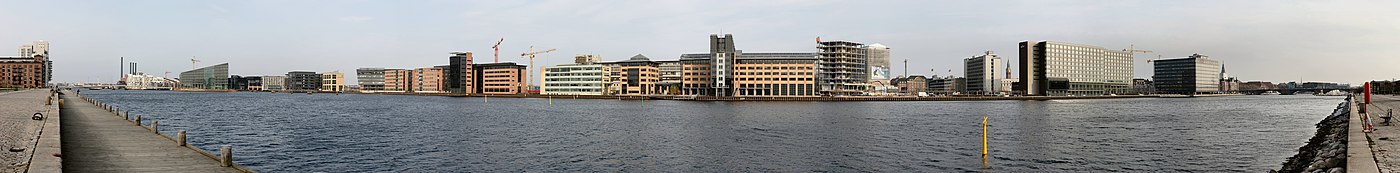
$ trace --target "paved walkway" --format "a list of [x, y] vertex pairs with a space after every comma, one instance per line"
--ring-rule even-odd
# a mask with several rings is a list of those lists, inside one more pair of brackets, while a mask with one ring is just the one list
[[63, 116], [62, 127], [62, 135], [63, 171], [68, 172], [192, 172], [211, 173], [222, 172], [237, 173], [242, 171], [229, 167], [221, 167], [218, 161], [188, 148], [179, 146], [171, 140], [160, 136], [148, 130], [89, 103], [70, 93], [64, 96], [66, 102], [61, 112]]
[[[1400, 96], [1378, 95], [1372, 95], [1372, 104], [1368, 110], [1370, 115], [1374, 117], [1375, 125], [1375, 131], [1369, 135], [1374, 143], [1372, 150], [1375, 154], [1378, 166], [1381, 172], [1400, 172], [1400, 116], [1391, 120], [1392, 124], [1386, 125], [1380, 117], [1387, 114], [1388, 109], [1394, 109], [1400, 112]], [[1356, 97], [1360, 100], [1365, 99], [1362, 97]]]
[[[0, 91], [0, 149], [0, 166], [5, 168], [3, 172], [12, 172], [16, 170], [23, 172], [23, 163], [28, 162], [33, 150], [34, 141], [32, 140], [38, 135], [37, 132], [44, 121], [31, 120], [32, 115], [37, 112], [41, 112], [47, 115], [51, 110], [46, 106], [44, 102], [50, 90], [45, 89], [35, 89], [33, 90], [11, 91]], [[13, 148], [18, 148], [23, 151], [15, 152], [8, 151]]]

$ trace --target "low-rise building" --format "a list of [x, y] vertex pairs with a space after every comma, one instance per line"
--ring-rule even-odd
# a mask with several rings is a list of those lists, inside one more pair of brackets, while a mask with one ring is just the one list
[[360, 88], [359, 91], [362, 92], [377, 92], [385, 90], [385, 79], [384, 68], [360, 68], [356, 70], [358, 84]]
[[413, 92], [418, 93], [438, 93], [447, 92], [446, 83], [445, 81], [446, 77], [447, 66], [439, 66], [435, 67], [419, 68], [414, 69], [411, 75]]
[[228, 62], [191, 70], [180, 73], [181, 88], [196, 89], [216, 89], [220, 90], [225, 89], [229, 89], [229, 85]]
[[384, 69], [385, 83], [385, 88], [382, 92], [410, 92], [414, 91], [413, 84], [416, 79], [416, 76], [413, 69]]
[[611, 83], [609, 75], [611, 71], [603, 65], [589, 63], [587, 64], [571, 64], [546, 67], [543, 70], [542, 94], [547, 95], [605, 95], [605, 84]]
[[331, 72], [321, 73], [321, 80], [319, 90], [323, 92], [343, 92], [346, 86], [344, 80], [344, 73], [337, 71], [333, 71]]
[[683, 66], [679, 60], [674, 60], [670, 61], [657, 61], [660, 72], [660, 80], [657, 84], [660, 89], [660, 94], [671, 95], [676, 95], [681, 93], [681, 88], [683, 76]]
[[966, 79], [961, 77], [953, 77], [951, 76], [943, 77], [936, 76], [936, 75], [928, 79], [928, 84], [927, 89], [929, 94], [934, 95], [960, 95], [965, 91], [963, 86], [966, 86]]
[[898, 88], [900, 93], [908, 95], [916, 95], [920, 92], [927, 92], [928, 88], [928, 78], [921, 75], [912, 75], [910, 76], [901, 78], [897, 78], [892, 81]]
[[640, 54], [623, 61], [601, 63], [610, 69], [610, 93], [617, 95], [648, 95], [659, 94], [659, 88], [657, 84], [660, 80], [658, 65], [659, 64]]
[[310, 91], [314, 91], [318, 90], [321, 86], [322, 78], [321, 80], [321, 75], [314, 72], [304, 71], [293, 71], [286, 74], [287, 77], [286, 84], [287, 89], [286, 90], [299, 92]]
[[819, 54], [815, 53], [745, 53], [739, 52], [733, 66], [733, 79], [735, 87], [733, 93], [735, 97], [815, 97], [820, 95], [817, 84], [817, 63]]
[[282, 91], [287, 90], [286, 81], [289, 79], [285, 76], [263, 76], [262, 80], [263, 90], [272, 91]]
[[1133, 86], [1135, 91], [1140, 94], [1154, 94], [1157, 92], [1155, 87], [1153, 83], [1153, 81], [1146, 79], [1134, 79], [1133, 82]]
[[1183, 94], [1188, 95], [1218, 93], [1220, 92], [1219, 87], [1222, 67], [1220, 62], [1207, 56], [1198, 54], [1194, 54], [1190, 56], [1181, 58], [1153, 60], [1154, 71], [1153, 72], [1153, 83], [1158, 93], [1171, 94]]
[[475, 76], [473, 83], [477, 85], [475, 93], [488, 94], [519, 94], [524, 93], [525, 88], [523, 82], [526, 80], [524, 74], [526, 74], [526, 66], [517, 64], [512, 62], [504, 62], [500, 63], [474, 64], [472, 68], [476, 74], [472, 75]]

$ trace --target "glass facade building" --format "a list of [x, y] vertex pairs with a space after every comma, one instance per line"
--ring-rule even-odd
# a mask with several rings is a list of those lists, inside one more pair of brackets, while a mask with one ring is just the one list
[[1153, 85], [1158, 93], [1169, 94], [1183, 94], [1188, 95], [1212, 93], [1216, 93], [1220, 92], [1219, 86], [1222, 74], [1221, 73], [1223, 67], [1220, 62], [1204, 55], [1194, 54], [1188, 57], [1171, 59], [1153, 60]]
[[228, 63], [214, 65], [196, 69], [180, 73], [180, 85], [182, 88], [195, 89], [230, 89], [229, 84]]

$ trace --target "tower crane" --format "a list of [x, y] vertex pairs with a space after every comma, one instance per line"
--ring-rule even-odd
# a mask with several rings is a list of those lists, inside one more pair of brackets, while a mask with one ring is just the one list
[[192, 63], [192, 70], [195, 69], [199, 68], [197, 67], [197, 63], [201, 62], [200, 61], [196, 59], [195, 60], [193, 56], [192, 59], [190, 59]]
[[530, 76], [526, 81], [526, 86], [527, 92], [531, 85], [530, 81], [535, 79], [535, 73], [534, 69], [535, 67], [532, 60], [536, 58], [535, 54], [540, 54], [552, 52], [556, 50], [552, 48], [550, 49], [539, 51], [533, 51], [533, 46], [531, 46], [529, 50], [532, 52], [530, 52], [522, 53], [521, 56], [525, 58], [529, 58], [529, 65], [530, 71], [528, 72]]
[[503, 37], [494, 45], [493, 46], [494, 52], [493, 54], [495, 63], [499, 63], [499, 46], [503, 41], [504, 40]]
[[1128, 52], [1131, 54], [1135, 52], [1148, 53], [1154, 52], [1150, 50], [1144, 50], [1134, 49], [1135, 45], [1130, 44], [1130, 48], [1126, 49], [1124, 49], [1121, 51]]

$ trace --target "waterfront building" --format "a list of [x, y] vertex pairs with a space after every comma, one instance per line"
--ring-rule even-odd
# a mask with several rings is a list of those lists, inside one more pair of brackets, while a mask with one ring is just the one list
[[827, 95], [860, 95], [867, 91], [869, 74], [867, 70], [867, 46], [861, 43], [846, 41], [822, 41], [818, 40], [818, 48], [820, 56], [818, 64], [818, 75], [817, 79], [821, 93]]
[[966, 78], [960, 77], [951, 77], [953, 76], [940, 77], [935, 75], [931, 77], [927, 80], [927, 87], [928, 94], [933, 95], [959, 95], [967, 91], [962, 87], [966, 86]]
[[611, 82], [608, 93], [618, 95], [648, 95], [659, 94], [659, 88], [656, 84], [660, 79], [658, 64], [643, 55], [639, 54], [623, 61], [601, 63], [610, 68], [609, 78]]
[[683, 67], [679, 60], [674, 60], [670, 61], [657, 61], [659, 70], [660, 80], [657, 84], [659, 88], [659, 94], [672, 95], [680, 94], [682, 82], [683, 73], [682, 69]]
[[869, 74], [869, 80], [873, 82], [885, 82], [893, 78], [891, 74], [890, 48], [882, 44], [876, 43], [866, 47], [867, 55], [867, 70]]
[[319, 91], [328, 92], [343, 92], [346, 86], [344, 80], [344, 73], [337, 71], [333, 71], [331, 72], [321, 73], [321, 80], [319, 88]]
[[1019, 79], [1011, 78], [1004, 78], [1006, 79], [1001, 79], [999, 85], [1001, 86], [999, 90], [1000, 93], [1005, 94], [1014, 94], [1014, 89], [1013, 91], [1014, 85], [1015, 83], [1019, 82]]
[[262, 86], [263, 90], [270, 91], [283, 91], [288, 89], [286, 83], [288, 79], [286, 76], [263, 76], [262, 81]]
[[227, 85], [228, 83], [227, 89], [236, 90], [246, 90], [247, 88], [248, 83], [244, 80], [244, 77], [237, 75], [231, 75], [226, 79], [228, 80]]
[[722, 37], [716, 34], [710, 34], [710, 50], [708, 55], [707, 53], [709, 70], [708, 76], [712, 78], [708, 80], [708, 92], [711, 96], [728, 97], [733, 96], [733, 64], [738, 55], [738, 51], [735, 47], [734, 40], [732, 34], [725, 34]]
[[304, 71], [291, 71], [286, 74], [287, 78], [286, 83], [286, 90], [295, 91], [314, 91], [318, 90], [321, 86], [322, 79], [320, 75], [314, 72]]
[[228, 63], [215, 64], [217, 65], [208, 66], [187, 71], [180, 73], [180, 81], [181, 88], [194, 89], [230, 89], [229, 84]]
[[816, 78], [817, 63], [819, 55], [815, 53], [744, 53], [740, 51], [734, 65], [734, 82], [735, 88], [733, 93], [735, 97], [813, 97], [818, 96]]
[[1157, 91], [1154, 85], [1153, 81], [1146, 79], [1134, 79], [1133, 82], [1133, 87], [1135, 92], [1139, 94], [1153, 94], [1157, 93]]
[[385, 79], [384, 68], [360, 68], [356, 70], [356, 77], [360, 92], [377, 92], [385, 90]]
[[126, 74], [125, 77], [126, 81], [125, 88], [133, 90], [168, 90], [178, 86], [178, 82], [171, 79], [146, 74], [142, 73], [138, 73], [134, 74]]
[[40, 40], [32, 43], [20, 46], [18, 56], [10, 57], [0, 57], [0, 88], [36, 88], [45, 87], [52, 78], [52, 62], [49, 58], [48, 41]]
[[913, 75], [905, 77], [893, 79], [891, 83], [898, 87], [900, 93], [908, 95], [916, 95], [920, 92], [928, 92], [928, 78], [924, 76], [920, 75]]
[[247, 77], [243, 77], [243, 85], [245, 89], [243, 90], [252, 91], [261, 91], [264, 89], [263, 86], [263, 77], [261, 76], [249, 76]]
[[385, 88], [382, 92], [413, 92], [413, 84], [416, 78], [416, 76], [413, 69], [384, 69], [385, 83]]
[[446, 83], [446, 74], [450, 65], [445, 66], [440, 66], [420, 68], [415, 68], [410, 76], [412, 83], [412, 92], [419, 93], [436, 93], [447, 92], [448, 89]]
[[1183, 94], [1188, 95], [1218, 93], [1220, 92], [1219, 84], [1222, 67], [1219, 61], [1204, 55], [1194, 54], [1188, 57], [1178, 58], [1152, 60], [1154, 68], [1152, 79], [1158, 93], [1169, 94]]
[[449, 92], [459, 94], [465, 94], [475, 90], [474, 76], [473, 61], [474, 58], [472, 52], [453, 52], [451, 57], [449, 57], [450, 61], [449, 65], [446, 67], [444, 84]]
[[1052, 95], [1056, 96], [1071, 95], [1089, 95], [1128, 94], [1133, 92], [1131, 80], [1133, 73], [1132, 53], [1127, 51], [1109, 50], [1098, 46], [1070, 43], [1047, 41], [1033, 42], [1023, 41], [1019, 43], [1021, 88], [1016, 88], [1027, 95], [1038, 96]]
[[1220, 80], [1219, 86], [1219, 90], [1223, 93], [1238, 93], [1240, 90], [1239, 85], [1240, 87], [1240, 81], [1233, 77], [1228, 77]]
[[714, 96], [713, 89], [710, 84], [712, 80], [710, 61], [710, 55], [706, 54], [682, 54], [679, 61], [682, 65], [682, 76], [681, 87], [682, 95], [695, 95]]
[[984, 54], [964, 59], [964, 75], [966, 76], [967, 84], [965, 87], [968, 92], [974, 94], [983, 94], [990, 95], [995, 94], [1001, 90], [999, 82], [1003, 79], [1000, 74], [1006, 70], [1001, 68], [1004, 64], [1001, 58], [996, 54], [991, 51], [985, 51]]
[[1278, 90], [1279, 86], [1271, 82], [1263, 81], [1250, 81], [1244, 82], [1239, 84], [1239, 90], [1244, 91], [1255, 91], [1274, 90]]
[[541, 89], [541, 94], [548, 95], [605, 95], [605, 84], [610, 84], [610, 69], [600, 64], [586, 63], [588, 64], [571, 64], [552, 66], [543, 68], [543, 79]]
[[526, 66], [517, 64], [512, 62], [502, 62], [500, 63], [474, 64], [473, 67], [475, 77], [473, 82], [476, 93], [487, 94], [519, 94], [524, 93], [525, 86], [524, 85], [526, 70]]

